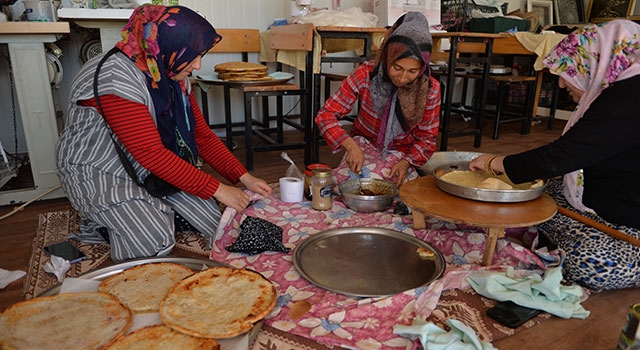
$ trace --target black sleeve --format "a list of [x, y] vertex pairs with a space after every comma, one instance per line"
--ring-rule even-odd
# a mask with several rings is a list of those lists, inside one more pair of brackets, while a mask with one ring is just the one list
[[534, 180], [540, 178], [550, 178], [598, 164], [615, 155], [631, 148], [638, 147], [640, 141], [637, 134], [640, 129], [640, 112], [637, 106], [637, 92], [640, 88], [640, 77], [634, 77], [615, 84], [604, 90], [599, 97], [595, 99], [584, 115], [576, 124], [557, 140], [545, 146], [506, 157], [504, 161], [505, 170], [509, 178], [515, 183], [519, 183]]

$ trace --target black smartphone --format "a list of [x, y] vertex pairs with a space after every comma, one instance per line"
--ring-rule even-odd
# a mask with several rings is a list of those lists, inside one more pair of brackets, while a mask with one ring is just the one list
[[512, 328], [516, 328], [523, 324], [523, 323], [541, 313], [541, 310], [521, 306], [511, 301], [503, 301], [486, 311], [487, 315], [505, 326]]
[[56, 243], [51, 245], [45, 246], [44, 249], [49, 255], [54, 255], [63, 258], [71, 263], [75, 263], [86, 259], [86, 255], [76, 247], [67, 241]]

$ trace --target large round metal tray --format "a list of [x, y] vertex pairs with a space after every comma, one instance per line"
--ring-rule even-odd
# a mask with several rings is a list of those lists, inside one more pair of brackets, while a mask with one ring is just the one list
[[[296, 269], [305, 279], [318, 286], [334, 292], [360, 297], [380, 297], [400, 293], [410, 289], [426, 285], [439, 278], [445, 270], [446, 263], [441, 253], [427, 243], [402, 232], [381, 228], [353, 227], [327, 230], [316, 234], [304, 240], [293, 251], [293, 262]], [[427, 259], [417, 253], [420, 247], [434, 252], [434, 257]]]
[[[205, 268], [219, 266], [232, 267], [228, 265], [217, 261], [206, 259], [179, 257], [157, 257], [155, 258], [145, 258], [132, 260], [93, 270], [76, 276], [76, 278], [82, 278], [97, 281], [102, 281], [109, 277], [119, 273], [127, 269], [140, 265], [151, 263], [167, 262], [181, 264], [191, 268], [195, 271], [200, 271]], [[58, 294], [60, 292], [61, 284], [59, 284], [43, 292], [38, 296], [49, 296]]]
[[461, 162], [455, 162], [441, 166], [434, 172], [437, 187], [448, 193], [460, 197], [475, 200], [489, 202], [503, 202], [507, 203], [514, 202], [523, 202], [539, 198], [543, 193], [548, 181], [545, 180], [542, 186], [526, 190], [512, 189], [514, 190], [507, 190], [487, 189], [472, 187], [468, 187], [455, 184], [440, 179], [440, 176], [454, 170], [469, 170], [469, 161], [463, 161]]

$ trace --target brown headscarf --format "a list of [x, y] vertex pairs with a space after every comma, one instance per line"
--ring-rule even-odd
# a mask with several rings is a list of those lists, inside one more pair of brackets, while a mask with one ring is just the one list
[[[405, 132], [422, 120], [426, 105], [429, 88], [429, 63], [432, 46], [432, 40], [427, 19], [421, 12], [408, 12], [399, 18], [394, 24], [384, 44], [376, 66], [372, 71], [370, 89], [374, 108], [382, 119], [381, 133], [385, 133], [386, 126], [391, 116], [395, 115]], [[423, 64], [421, 74], [413, 82], [401, 87], [396, 87], [388, 76], [389, 67], [397, 60], [404, 58], [415, 58]], [[396, 107], [394, 111], [390, 110], [393, 96], [397, 96]]]

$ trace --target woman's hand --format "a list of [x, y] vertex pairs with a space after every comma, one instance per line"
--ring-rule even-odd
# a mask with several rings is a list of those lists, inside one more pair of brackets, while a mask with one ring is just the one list
[[390, 176], [392, 177], [397, 176], [396, 180], [396, 184], [399, 188], [404, 182], [404, 181], [408, 175], [408, 170], [410, 166], [410, 163], [406, 160], [403, 159], [399, 161], [391, 168], [391, 171]]
[[245, 192], [242, 189], [220, 183], [218, 188], [214, 195], [217, 200], [229, 207], [233, 208], [239, 212], [244, 210], [248, 206], [250, 202], [250, 196]]
[[358, 145], [351, 137], [342, 142], [341, 146], [346, 149], [346, 153], [345, 160], [351, 171], [352, 171], [356, 174], [360, 174], [364, 163], [364, 153]]
[[505, 173], [503, 162], [505, 156], [497, 156], [490, 154], [484, 154], [477, 157], [471, 161], [469, 165], [469, 169], [473, 171], [484, 171], [489, 173], [493, 172], [496, 174], [500, 174]]
[[246, 173], [239, 178], [241, 182], [247, 189], [264, 197], [268, 197], [272, 192], [272, 188], [267, 184], [265, 180], [258, 178], [254, 176], [249, 173]]

